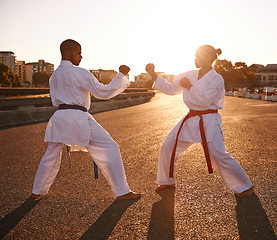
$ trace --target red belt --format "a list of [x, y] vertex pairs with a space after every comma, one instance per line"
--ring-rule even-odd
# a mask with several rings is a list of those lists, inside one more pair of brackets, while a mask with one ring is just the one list
[[212, 110], [208, 109], [208, 110], [201, 111], [191, 110], [190, 111], [183, 120], [177, 133], [174, 147], [172, 152], [170, 164], [169, 177], [172, 178], [173, 178], [173, 174], [174, 164], [176, 152], [177, 144], [179, 135], [181, 131], [182, 127], [186, 120], [187, 120], [191, 117], [198, 116], [200, 117], [199, 123], [199, 127], [202, 141], [203, 146], [207, 164], [209, 173], [213, 173], [213, 169], [212, 169], [210, 157], [205, 133], [204, 128], [203, 120], [202, 115], [207, 114], [216, 113], [219, 111], [217, 110]]

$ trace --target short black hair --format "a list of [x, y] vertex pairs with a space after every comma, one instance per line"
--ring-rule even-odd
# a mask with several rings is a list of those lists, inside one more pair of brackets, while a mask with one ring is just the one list
[[70, 39], [66, 39], [68, 40], [63, 41], [60, 46], [60, 51], [62, 55], [68, 50], [73, 50], [77, 48], [77, 47], [81, 47], [81, 46], [77, 41]]

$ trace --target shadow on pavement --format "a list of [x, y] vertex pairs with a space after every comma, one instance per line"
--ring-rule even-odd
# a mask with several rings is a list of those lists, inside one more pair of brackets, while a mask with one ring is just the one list
[[1, 239], [9, 233], [24, 217], [25, 216], [36, 206], [41, 199], [39, 200], [33, 200], [32, 198], [28, 198], [24, 203], [0, 220], [0, 239]]
[[174, 204], [175, 192], [175, 188], [166, 188], [168, 189], [164, 189], [156, 191], [162, 198], [161, 200], [153, 204], [151, 218], [149, 226], [148, 237], [147, 239], [151, 240], [156, 239], [161, 239], [165, 240], [170, 239], [174, 239]]
[[240, 198], [236, 196], [237, 205], [236, 208], [238, 226], [239, 234], [241, 240], [267, 240], [276, 239], [275, 233], [261, 204], [259, 199], [255, 193], [247, 197]]
[[122, 216], [127, 209], [129, 207], [135, 202], [139, 200], [140, 199], [136, 199], [132, 200], [120, 200], [122, 201], [115, 200], [102, 214], [95, 222], [83, 235], [80, 239], [83, 240], [87, 239], [88, 240], [96, 239], [98, 240], [107, 239]]

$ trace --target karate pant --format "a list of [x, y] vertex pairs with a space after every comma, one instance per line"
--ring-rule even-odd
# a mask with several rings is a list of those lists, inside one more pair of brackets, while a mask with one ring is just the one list
[[[86, 148], [91, 156], [102, 172], [110, 184], [113, 192], [116, 197], [129, 193], [130, 191], [126, 178], [124, 169], [120, 153], [119, 147], [111, 137], [108, 132], [99, 125], [95, 120], [89, 119], [90, 135], [90, 144]], [[46, 152], [42, 158], [37, 171], [33, 187], [32, 193], [40, 195], [45, 195], [47, 194], [57, 175], [60, 167], [61, 161], [63, 143], [59, 143], [49, 142]]]
[[[226, 151], [224, 143], [223, 134], [220, 126], [216, 122], [214, 130], [213, 141], [207, 143], [210, 155], [213, 168], [218, 171], [221, 176], [226, 183], [229, 189], [237, 193], [240, 193], [250, 188], [252, 185], [248, 177], [242, 168], [236, 160]], [[178, 140], [174, 168], [173, 178], [169, 178], [169, 173], [170, 163], [172, 151], [174, 147], [176, 136], [176, 131], [172, 130], [167, 136], [161, 148], [159, 159], [157, 178], [157, 184], [162, 185], [167, 185], [174, 184], [176, 175], [177, 160], [180, 154], [190, 147], [193, 143]]]

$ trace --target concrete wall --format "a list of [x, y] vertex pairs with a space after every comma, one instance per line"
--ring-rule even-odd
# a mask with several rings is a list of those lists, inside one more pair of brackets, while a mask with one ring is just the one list
[[[0, 129], [23, 125], [48, 121], [49, 119], [58, 108], [52, 106], [51, 99], [50, 97], [32, 97], [30, 98], [22, 98], [4, 99], [0, 99]], [[89, 111], [91, 114], [100, 112], [122, 108], [131, 106], [147, 102], [156, 95], [154, 91], [142, 91], [140, 92], [123, 93], [109, 100], [104, 101], [92, 98], [92, 102], [91, 107]]]

